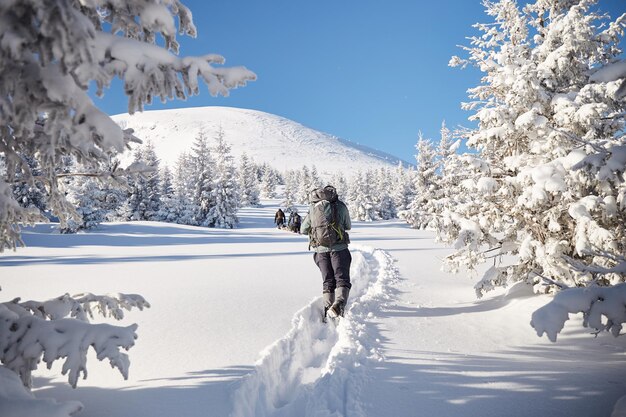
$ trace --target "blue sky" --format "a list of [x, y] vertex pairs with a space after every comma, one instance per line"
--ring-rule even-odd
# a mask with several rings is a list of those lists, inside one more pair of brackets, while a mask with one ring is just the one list
[[[450, 56], [463, 54], [458, 45], [468, 45], [466, 38], [473, 33], [472, 23], [489, 21], [479, 0], [387, 0], [321, 0], [305, 1], [283, 0], [228, 0], [224, 1], [182, 0], [193, 12], [198, 38], [179, 36], [182, 55], [222, 54], [226, 59], [226, 66], [244, 65], [256, 73], [258, 80], [233, 91], [228, 98], [212, 98], [206, 89], [185, 101], [155, 102], [145, 110], [216, 105], [256, 109], [288, 118], [315, 129], [384, 151], [414, 163], [415, 145], [420, 129], [427, 138], [438, 140], [442, 119], [450, 127], [469, 126], [468, 113], [460, 109], [460, 103], [467, 99], [466, 90], [478, 83], [479, 75], [476, 71], [447, 67]], [[127, 112], [127, 101], [120, 84], [116, 83], [98, 102], [102, 109], [110, 114]], [[601, 0], [601, 7], [614, 15], [626, 11], [626, 0]]]

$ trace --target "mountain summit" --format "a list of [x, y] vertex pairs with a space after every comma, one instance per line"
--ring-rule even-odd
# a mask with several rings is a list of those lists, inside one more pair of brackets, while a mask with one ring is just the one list
[[[224, 140], [232, 146], [232, 154], [237, 159], [244, 152], [258, 163], [267, 163], [278, 170], [299, 169], [304, 165], [317, 167], [319, 173], [326, 174], [341, 172], [349, 174], [358, 170], [396, 166], [400, 160], [396, 157], [307, 127], [288, 119], [260, 111], [227, 107], [210, 106], [205, 107], [149, 111], [132, 115], [124, 114], [113, 116], [114, 120], [124, 128], [133, 128], [136, 136], [145, 141], [151, 141], [161, 162], [173, 167], [181, 152], [190, 152], [195, 138], [200, 130], [204, 131], [211, 145], [220, 128], [224, 130]], [[125, 158], [133, 158], [130, 153]]]

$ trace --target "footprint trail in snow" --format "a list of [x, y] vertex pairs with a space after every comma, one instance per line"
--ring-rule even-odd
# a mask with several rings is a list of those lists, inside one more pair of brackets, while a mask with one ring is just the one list
[[372, 364], [383, 359], [380, 344], [372, 334], [376, 334], [371, 320], [381, 304], [391, 299], [391, 284], [397, 280], [398, 274], [393, 258], [384, 251], [365, 246], [352, 245], [351, 249], [353, 260], [351, 268], [352, 288], [345, 316], [337, 323], [323, 323], [321, 319], [321, 297], [316, 298], [294, 315], [291, 331], [263, 351], [252, 372], [244, 378], [233, 394], [233, 411], [230, 417], [246, 417], [254, 415], [258, 417], [317, 416], [365, 416], [360, 390], [367, 379], [368, 370]]

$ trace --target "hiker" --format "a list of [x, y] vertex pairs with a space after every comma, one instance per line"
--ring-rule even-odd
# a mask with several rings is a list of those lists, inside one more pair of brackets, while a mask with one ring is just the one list
[[299, 233], [300, 231], [301, 222], [301, 218], [296, 208], [291, 208], [288, 222], [288, 226], [289, 230], [295, 233]]
[[327, 316], [334, 317], [343, 317], [346, 304], [351, 286], [350, 277], [350, 266], [352, 258], [348, 248], [349, 238], [347, 231], [351, 229], [351, 222], [349, 212], [345, 204], [339, 200], [336, 189], [329, 185], [323, 188], [312, 190], [309, 195], [309, 211], [300, 228], [301, 233], [309, 235], [310, 247], [315, 251], [314, 260], [321, 272], [323, 281], [324, 320]]
[[302, 223], [301, 217], [296, 211], [293, 216], [292, 227], [292, 231], [299, 234], [300, 232], [301, 223]]
[[285, 219], [285, 215], [283, 211], [279, 208], [275, 215], [274, 223], [276, 224], [278, 229], [281, 229], [284, 225]]

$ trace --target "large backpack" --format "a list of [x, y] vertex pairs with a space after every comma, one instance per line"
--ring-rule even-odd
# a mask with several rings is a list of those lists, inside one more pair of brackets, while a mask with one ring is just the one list
[[346, 234], [341, 225], [339, 225], [337, 215], [337, 205], [342, 203], [338, 202], [338, 197], [334, 187], [329, 186], [311, 191], [309, 198], [311, 204], [309, 212], [309, 216], [311, 224], [310, 239], [310, 243], [312, 247], [321, 246], [330, 247], [335, 244], [346, 239]]

